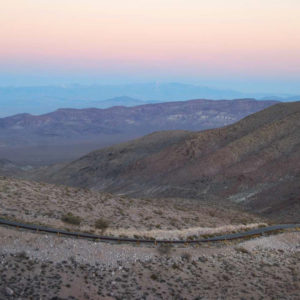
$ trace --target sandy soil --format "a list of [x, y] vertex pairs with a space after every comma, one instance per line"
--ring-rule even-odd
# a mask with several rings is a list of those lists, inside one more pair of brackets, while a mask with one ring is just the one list
[[[19, 230], [0, 226], [0, 300], [83, 299], [210, 299], [299, 299], [300, 289], [300, 232], [290, 231], [276, 235], [228, 243], [211, 243], [192, 246], [170, 246], [111, 244]], [[133, 199], [81, 189], [76, 189], [8, 178], [0, 177], [0, 216], [13, 219], [75, 230], [102, 232], [95, 228], [95, 221], [99, 219], [110, 222], [105, 234], [134, 235], [151, 235], [174, 238], [218, 232], [225, 232], [257, 226], [262, 220], [229, 207], [218, 207], [213, 205], [178, 199], [159, 200]], [[81, 224], [77, 226], [62, 222], [62, 216], [70, 212], [81, 218]]]
[[[118, 236], [129, 236], [167, 238], [189, 237], [204, 234], [213, 234], [216, 227], [224, 227], [220, 232], [225, 232], [228, 225], [235, 225], [236, 227], [228, 227], [226, 231], [234, 231], [246, 224], [263, 223], [261, 219], [250, 214], [239, 211], [235, 208], [221, 207], [213, 204], [179, 199], [152, 200], [130, 198], [83, 189], [71, 188], [63, 186], [58, 186], [4, 177], [0, 177], [0, 216], [12, 219], [60, 228], [65, 228], [77, 231], [93, 232], [102, 235], [102, 229], [95, 228], [95, 223], [98, 219], [106, 221], [108, 225], [105, 234]], [[69, 212], [76, 216], [80, 216], [81, 222], [79, 226], [71, 225], [62, 221], [62, 217]]]
[[99, 243], [83, 240], [67, 238], [0, 227], [1, 242], [0, 247], [0, 299], [128, 299], [299, 299], [300, 289], [300, 232], [291, 231], [272, 236], [257, 238], [252, 240], [229, 243], [207, 244], [196, 247], [180, 247], [164, 248], [152, 246], [143, 247], [134, 245]]

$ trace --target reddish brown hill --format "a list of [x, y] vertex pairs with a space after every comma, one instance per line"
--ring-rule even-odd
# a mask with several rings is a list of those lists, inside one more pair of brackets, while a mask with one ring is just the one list
[[110, 191], [142, 196], [169, 197], [182, 197], [195, 198], [199, 200], [230, 201], [264, 214], [274, 216], [283, 216], [289, 220], [298, 218], [300, 214], [295, 208], [299, 208], [300, 184], [300, 102], [276, 105], [248, 117], [235, 124], [226, 127], [194, 133], [182, 132], [161, 132], [127, 143], [94, 152], [72, 163], [51, 176], [51, 181], [72, 185], [83, 186]]

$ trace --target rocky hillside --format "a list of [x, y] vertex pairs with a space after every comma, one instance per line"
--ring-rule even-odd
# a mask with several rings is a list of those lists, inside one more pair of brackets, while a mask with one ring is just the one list
[[0, 157], [21, 163], [51, 163], [66, 160], [70, 161], [90, 151], [145, 135], [155, 131], [166, 130], [200, 130], [219, 127], [233, 123], [248, 115], [263, 109], [278, 102], [272, 101], [258, 101], [251, 99], [221, 101], [198, 100], [152, 104], [131, 107], [119, 106], [106, 109], [60, 109], [51, 113], [36, 116], [28, 114], [21, 114], [0, 119]]
[[75, 186], [88, 187], [113, 192], [142, 196], [194, 198], [198, 200], [233, 202], [238, 203], [244, 207], [264, 215], [283, 220], [299, 220], [300, 213], [300, 102], [278, 104], [250, 116], [232, 125], [217, 129], [191, 133], [185, 132], [180, 134], [180, 139], [174, 139], [178, 132], [166, 132], [156, 133], [131, 142], [93, 152], [47, 176], [48, 181]]
[[220, 234], [225, 232], [240, 231], [257, 227], [265, 224], [265, 220], [239, 210], [237, 206], [222, 207], [209, 203], [198, 203], [193, 201], [178, 199], [168, 199], [162, 203], [160, 199], [140, 199], [127, 197], [85, 189], [73, 188], [11, 178], [0, 176], [0, 218], [16, 220], [27, 223], [41, 224], [52, 227], [101, 234], [116, 236], [159, 238], [160, 239], [198, 238], [208, 234]]

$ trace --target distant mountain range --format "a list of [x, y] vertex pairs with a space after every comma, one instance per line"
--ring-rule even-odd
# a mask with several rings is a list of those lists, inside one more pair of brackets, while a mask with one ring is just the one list
[[[43, 172], [45, 180], [56, 183], [90, 188], [142, 197], [178, 197], [217, 202], [221, 206], [227, 203], [236, 203], [246, 209], [277, 220], [287, 222], [299, 222], [300, 212], [300, 102], [275, 105], [249, 116], [234, 124], [220, 128], [198, 132], [178, 131], [157, 132], [139, 139], [93, 152], [55, 171]], [[242, 105], [243, 101], [232, 102], [232, 105]], [[254, 102], [246, 101], [247, 106]], [[38, 178], [43, 178], [39, 173]]]
[[129, 97], [123, 96], [124, 97], [119, 97], [111, 98], [106, 100], [100, 101], [91, 101], [90, 103], [90, 107], [95, 108], [108, 108], [118, 106], [122, 106], [129, 107], [141, 105], [146, 104], [150, 102], [144, 101], [137, 99]]
[[242, 99], [238, 100], [198, 100], [171, 102], [142, 105], [131, 107], [117, 106], [106, 109], [60, 109], [48, 114], [36, 116], [28, 114], [21, 114], [0, 119], [0, 157], [19, 162], [34, 163], [49, 163], [66, 160], [71, 160], [92, 150], [142, 136], [155, 131], [168, 130], [192, 130], [196, 131], [224, 126], [235, 122], [246, 116], [276, 103], [276, 101], [257, 101], [253, 99]]
[[233, 90], [229, 90], [219, 89], [196, 85], [177, 83], [146, 83], [144, 84], [110, 85], [99, 85], [85, 86], [79, 85], [57, 86], [15, 87], [0, 87], [0, 102], [1, 106], [0, 117], [8, 116], [20, 113], [41, 114], [47, 113], [62, 108], [107, 108], [113, 106], [133, 106], [150, 103], [154, 103], [174, 101], [180, 101], [188, 99], [224, 99], [253, 98], [265, 100], [292, 101], [300, 100], [300, 96], [286, 95], [279, 95], [252, 93], [244, 93]]

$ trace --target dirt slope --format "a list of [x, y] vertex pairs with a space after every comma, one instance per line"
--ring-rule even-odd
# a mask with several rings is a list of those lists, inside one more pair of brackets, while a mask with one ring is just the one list
[[[87, 231], [102, 234], [104, 227], [95, 225], [100, 220], [106, 223], [105, 234], [116, 236], [129, 236], [171, 238], [178, 239], [181, 235], [184, 239], [190, 236], [198, 236], [220, 232], [230, 232], [259, 226], [265, 221], [248, 213], [241, 213], [237, 207], [221, 208], [210, 203], [205, 204], [187, 200], [175, 199], [168, 199], [163, 202], [159, 199], [136, 199], [83, 189], [65, 187], [10, 178], [0, 176], [0, 218], [16, 220], [27, 223], [41, 224], [58, 228], [66, 228], [83, 232]], [[80, 218], [79, 222], [75, 224], [66, 221], [64, 217], [70, 213], [74, 216]]]
[[177, 197], [194, 198], [199, 200], [228, 201], [239, 203], [244, 207], [274, 217], [281, 217], [285, 220], [299, 220], [299, 208], [300, 183], [300, 102], [275, 105], [250, 116], [232, 125], [226, 127], [194, 133], [182, 132], [166, 132], [156, 133], [137, 140], [91, 153], [72, 163], [47, 177], [48, 181], [75, 186], [79, 186], [132, 195], [160, 197]]

